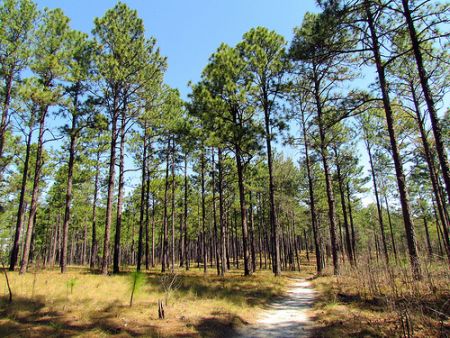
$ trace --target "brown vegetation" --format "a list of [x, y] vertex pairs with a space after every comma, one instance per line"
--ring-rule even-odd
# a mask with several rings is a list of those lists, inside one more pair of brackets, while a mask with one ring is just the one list
[[346, 267], [340, 276], [324, 275], [313, 280], [314, 285], [320, 292], [320, 296], [315, 306], [316, 325], [314, 336], [323, 337], [448, 337], [450, 333], [450, 291], [448, 285], [449, 277], [449, 271], [444, 262], [423, 264], [424, 278], [420, 281], [415, 281], [405, 260], [403, 265], [388, 268], [382, 263], [361, 264], [355, 268]]

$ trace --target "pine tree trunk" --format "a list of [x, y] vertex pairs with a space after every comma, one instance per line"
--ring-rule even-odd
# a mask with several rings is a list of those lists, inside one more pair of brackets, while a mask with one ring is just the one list
[[314, 66], [314, 91], [315, 101], [318, 117], [318, 123], [320, 139], [320, 153], [322, 158], [323, 168], [325, 176], [326, 190], [328, 206], [328, 214], [330, 225], [329, 225], [334, 272], [335, 275], [339, 275], [340, 271], [339, 254], [336, 227], [336, 222], [335, 201], [332, 180], [328, 160], [328, 153], [325, 135], [325, 129], [323, 120], [322, 103], [319, 93], [321, 93], [319, 77]]
[[309, 254], [308, 246], [307, 237], [306, 230], [305, 228], [303, 229], [305, 245], [307, 259], [308, 263], [310, 261]]
[[429, 84], [429, 75], [428, 75], [424, 65], [422, 53], [420, 49], [420, 44], [410, 9], [408, 0], [402, 0], [403, 12], [407, 24], [413, 51], [416, 62], [420, 82], [430, 117], [431, 124], [435, 140], [435, 144], [446, 188], [447, 196], [450, 205], [450, 174], [449, 165], [442, 132], [441, 124], [438, 118], [433, 96]]
[[202, 151], [200, 160], [201, 162], [201, 213], [202, 235], [202, 243], [203, 265], [203, 269], [204, 273], [207, 273], [207, 259], [206, 236], [206, 220], [205, 189], [205, 156], [203, 150]]
[[364, 0], [364, 4], [372, 43], [372, 50], [376, 67], [386, 118], [392, 153], [395, 169], [403, 216], [409, 255], [413, 274], [415, 279], [422, 279], [422, 274], [418, 254], [414, 225], [411, 218], [410, 208], [406, 180], [404, 173], [396, 136], [394, 118], [389, 96], [387, 83], [385, 75], [385, 69], [382, 64], [380, 49], [372, 11], [369, 0]]
[[184, 166], [184, 238], [183, 247], [185, 258], [185, 266], [186, 270], [189, 270], [189, 257], [190, 257], [187, 247], [188, 249], [188, 178], [187, 171], [188, 157], [186, 153], [185, 157]]
[[86, 265], [87, 263], [87, 239], [88, 233], [87, 222], [88, 221], [84, 220], [83, 240], [83, 244], [82, 261], [82, 265]]
[[[179, 265], [180, 267], [184, 267], [184, 257], [185, 253], [184, 240], [184, 212], [182, 213], [180, 213], [179, 234], [179, 248], [178, 246], [179, 254]], [[183, 202], [181, 203], [184, 203], [184, 199]]]
[[98, 257], [98, 248], [97, 233], [96, 224], [97, 226], [96, 217], [96, 211], [98, 195], [99, 186], [100, 164], [100, 147], [98, 147], [96, 159], [96, 169], [94, 184], [94, 193], [92, 207], [92, 239], [91, 252], [90, 265], [90, 269], [93, 270]]
[[153, 193], [152, 195], [152, 227], [151, 232], [152, 234], [151, 239], [152, 237], [151, 250], [151, 266], [154, 267], [155, 267], [155, 197]]
[[20, 274], [24, 274], [27, 270], [30, 253], [32, 239], [32, 235], [34, 231], [35, 215], [36, 217], [39, 189], [39, 185], [41, 176], [42, 164], [43, 148], [45, 128], [45, 119], [48, 111], [48, 107], [46, 106], [41, 108], [39, 123], [39, 132], [36, 155], [35, 170], [33, 183], [33, 187], [31, 199], [29, 216], [28, 221], [25, 241], [22, 259], [21, 261]]
[[249, 214], [250, 220], [250, 245], [251, 251], [252, 269], [254, 273], [256, 270], [256, 254], [255, 250], [254, 231], [254, 217], [252, 199], [252, 193], [253, 192], [249, 191], [249, 201], [250, 207], [249, 205], [249, 210], [250, 216]]
[[57, 221], [56, 219], [54, 234], [53, 241], [52, 254], [51, 252], [50, 264], [53, 269], [55, 263], [57, 250], [58, 245], [58, 241], [60, 224], [60, 214], [57, 215]]
[[383, 217], [382, 212], [381, 205], [379, 197], [378, 188], [375, 170], [373, 162], [373, 159], [371, 151], [371, 145], [367, 135], [365, 135], [366, 148], [369, 156], [369, 160], [371, 171], [372, 180], [374, 188], [374, 193], [375, 195], [377, 208], [379, 225], [380, 225], [380, 230], [382, 238], [384, 254], [387, 263], [389, 263], [389, 258], [386, 240], [385, 234]]
[[[248, 239], [247, 216], [247, 209], [245, 197], [244, 176], [243, 170], [244, 172], [241, 156], [241, 151], [239, 146], [235, 146], [235, 152], [237, 169], [238, 179], [238, 184], [240, 204], [241, 221], [242, 229], [242, 236], [244, 256], [244, 275], [246, 276], [251, 275], [249, 251], [248, 246]], [[276, 244], [279, 243], [275, 241], [272, 243]], [[279, 267], [275, 270], [278, 271]]]
[[162, 250], [162, 254], [161, 259], [162, 267], [161, 271], [164, 272], [166, 271], [166, 267], [168, 267], [168, 218], [167, 211], [169, 183], [169, 166], [170, 146], [171, 140], [169, 137], [166, 152], [166, 158], [165, 181], [165, 185], [163, 207], [163, 235]]
[[213, 214], [213, 222], [214, 232], [215, 254], [215, 260], [216, 264], [217, 274], [219, 277], [221, 274], [220, 262], [221, 260], [221, 252], [219, 243], [217, 223], [216, 192], [215, 167], [215, 151], [213, 146], [211, 150], [212, 152], [212, 180]]
[[261, 194], [259, 193], [257, 194], [258, 206], [258, 214], [259, 218], [258, 227], [258, 231], [259, 251], [259, 267], [261, 271], [263, 267], [263, 250], [264, 252], [264, 263], [266, 266], [266, 255], [263, 246], [262, 228], [263, 226], [263, 214], [262, 209]]
[[354, 223], [352, 210], [350, 194], [350, 185], [348, 181], [347, 184], [347, 200], [351, 229], [352, 238], [351, 242], [353, 255], [354, 257], [354, 261], [355, 265], [357, 264], [356, 253], [356, 237]]
[[266, 93], [264, 91], [264, 105], [265, 133], [266, 141], [267, 155], [269, 178], [269, 217], [271, 229], [271, 237], [273, 253], [272, 252], [273, 260], [272, 268], [274, 273], [277, 277], [281, 274], [280, 261], [280, 253], [278, 233], [275, 208], [275, 191], [273, 179], [273, 164], [271, 142], [272, 138], [272, 134], [270, 130], [270, 118], [269, 101]]
[[147, 167], [147, 138], [148, 134], [147, 127], [147, 123], [145, 120], [144, 123], [143, 150], [141, 177], [141, 183], [140, 206], [139, 223], [138, 246], [138, 250], [136, 263], [136, 267], [137, 271], [141, 271], [141, 267], [143, 248], [143, 236], [144, 220], [144, 216], [146, 205], [145, 207], [146, 187], [146, 182], [148, 178], [146, 177]]
[[230, 258], [230, 244], [229, 217], [227, 216], [229, 211], [228, 207], [227, 209], [227, 213], [226, 211], [225, 214], [226, 222], [225, 220], [226, 234], [225, 238], [226, 244], [226, 270], [228, 270], [229, 271], [231, 267]]
[[171, 270], [172, 274], [174, 272], [175, 260], [175, 148], [174, 139], [172, 142], [171, 155], [172, 153], [171, 166], [171, 221]]
[[[67, 247], [69, 231], [69, 226], [71, 214], [72, 193], [73, 183], [73, 172], [75, 160], [75, 156], [77, 139], [77, 112], [72, 113], [72, 124], [70, 132], [70, 136], [69, 157], [68, 166], [67, 183], [65, 203], [65, 210], [63, 226], [63, 233], [61, 253], [60, 260], [60, 267], [61, 273], [66, 272], [67, 251]], [[74, 105], [75, 109], [77, 109], [78, 103], [78, 94], [75, 94]]]
[[146, 180], [145, 201], [145, 262], [146, 270], [150, 269], [149, 268], [150, 261], [149, 234], [149, 224], [150, 220], [149, 211], [150, 205], [149, 207], [150, 197], [150, 170], [148, 167], [148, 163], [146, 163]]
[[[422, 115], [420, 111], [420, 106], [415, 89], [413, 83], [410, 83], [410, 87], [415, 108], [416, 115], [416, 119], [419, 130], [422, 143], [424, 150], [424, 154], [427, 164], [432, 185], [432, 190], [436, 201], [439, 217], [441, 222], [444, 226], [445, 229], [448, 229], [448, 224], [446, 216], [446, 209], [445, 204], [441, 195], [441, 191], [439, 185], [434, 161], [433, 156], [425, 129], [423, 120]], [[445, 243], [448, 249], [446, 251], [448, 254], [448, 259], [450, 264], [450, 239], [446, 235]]]
[[223, 165], [222, 150], [219, 146], [218, 151], [218, 177], [219, 183], [218, 181], [219, 203], [219, 219], [221, 235], [221, 243], [220, 247], [221, 255], [221, 267], [220, 276], [224, 276], [226, 269], [226, 225], [224, 207], [223, 184]]
[[345, 241], [347, 254], [351, 265], [354, 266], [354, 258], [352, 248], [348, 218], [347, 213], [347, 209], [345, 201], [344, 184], [344, 179], [341, 173], [341, 168], [338, 159], [338, 153], [335, 148], [336, 163], [338, 183], [339, 190], [343, 217], [345, 234]]
[[311, 224], [313, 231], [314, 241], [316, 260], [316, 270], [318, 274], [321, 274], [324, 266], [322, 259], [322, 255], [319, 240], [319, 236], [317, 224], [317, 217], [315, 205], [314, 190], [312, 177], [311, 173], [311, 169], [309, 153], [309, 142], [307, 134], [306, 122], [303, 110], [301, 113], [301, 119], [303, 135], [303, 140], [305, 151], [306, 171], [307, 169], [308, 187], [309, 196], [311, 219]]
[[101, 272], [104, 276], [108, 274], [108, 267], [110, 256], [110, 236], [112, 221], [113, 202], [115, 185], [115, 175], [116, 155], [117, 133], [117, 125], [119, 113], [118, 102], [118, 94], [116, 89], [114, 95], [113, 110], [112, 112], [110, 150], [109, 168], [108, 179], [108, 186], [106, 210], [105, 233], [103, 247], [103, 254]]
[[384, 195], [384, 197], [386, 205], [386, 209], [388, 217], [388, 221], [390, 230], [390, 233], [392, 245], [393, 250], [396, 263], [397, 265], [398, 263], [398, 258], [396, 244], [394, 235], [392, 222], [390, 212], [388, 201], [386, 195]]
[[126, 107], [127, 103], [125, 99], [124, 106], [122, 110], [120, 133], [119, 160], [119, 178], [118, 187], [119, 189], [118, 194], [117, 211], [115, 233], [114, 249], [113, 262], [113, 273], [120, 273], [121, 249], [121, 239], [122, 217], [123, 209], [124, 187], [124, 159], [125, 153], [126, 131]]
[[428, 254], [430, 261], [433, 259], [433, 252], [430, 238], [428, 224], [427, 219], [425, 214], [423, 217], [424, 226], [425, 230], [426, 238], [428, 253]]
[[30, 127], [30, 130], [27, 136], [26, 150], [23, 170], [21, 183], [21, 187], [19, 199], [19, 205], [17, 214], [16, 229], [13, 245], [11, 252], [10, 265], [9, 270], [14, 271], [16, 265], [18, 260], [19, 251], [20, 247], [19, 246], [20, 238], [24, 221], [24, 216], [26, 208], [26, 204], [25, 199], [27, 179], [28, 178], [29, 164], [31, 149], [32, 136], [33, 132], [33, 127]]

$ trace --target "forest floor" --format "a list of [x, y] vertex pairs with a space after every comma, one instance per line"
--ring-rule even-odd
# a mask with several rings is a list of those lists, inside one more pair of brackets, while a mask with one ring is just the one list
[[[387, 277], [386, 269], [370, 266], [353, 269], [344, 268], [340, 276], [331, 276], [328, 270], [321, 277], [313, 277], [313, 266], [305, 266], [302, 272], [283, 272], [282, 277], [275, 278], [270, 270], [258, 271], [250, 277], [244, 277], [241, 270], [230, 270], [224, 278], [216, 276], [215, 269], [210, 268], [205, 276], [202, 268], [193, 267], [189, 272], [179, 268], [172, 274], [162, 275], [157, 268], [142, 273], [142, 282], [135, 292], [133, 304], [130, 308], [130, 300], [133, 281], [131, 270], [117, 275], [105, 276], [90, 273], [87, 268], [71, 267], [66, 274], [60, 274], [58, 269], [32, 270], [24, 276], [8, 272], [13, 295], [13, 302], [8, 304], [8, 290], [3, 276], [0, 289], [0, 337], [31, 337], [54, 336], [104, 337], [113, 335], [119, 337], [139, 336], [154, 337], [269, 337], [273, 336], [348, 337], [403, 337], [409, 335], [416, 337], [450, 337], [450, 308], [449, 271], [447, 266], [429, 266], [423, 280], [419, 282], [410, 280], [406, 268], [391, 271], [392, 281]], [[165, 305], [165, 319], [158, 319], [158, 303], [161, 299]]]
[[[3, 286], [0, 290], [0, 337], [78, 336], [85, 337], [98, 337], [114, 335], [121, 337], [137, 336], [162, 337], [229, 337], [238, 334], [239, 328], [255, 322], [255, 313], [259, 313], [284, 296], [295, 278], [303, 278], [312, 275], [308, 272], [285, 272], [281, 278], [275, 278], [269, 270], [259, 271], [249, 277], [244, 277], [241, 270], [233, 270], [227, 273], [225, 278], [215, 276], [215, 269], [211, 268], [206, 275], [196, 267], [187, 272], [182, 269], [177, 269], [174, 274], [167, 274], [163, 278], [158, 269], [144, 272], [142, 286], [138, 288], [134, 296], [133, 304], [130, 308], [130, 300], [133, 281], [132, 274], [127, 272], [111, 276], [105, 276], [90, 273], [87, 268], [71, 267], [66, 274], [61, 274], [55, 269], [32, 271], [20, 277], [17, 272], [8, 273], [13, 295], [13, 302], [8, 304], [8, 290], [3, 278]], [[165, 319], [158, 319], [158, 300], [165, 302]]]

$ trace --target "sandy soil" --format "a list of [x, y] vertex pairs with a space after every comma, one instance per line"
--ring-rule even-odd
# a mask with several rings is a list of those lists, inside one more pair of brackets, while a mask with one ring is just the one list
[[312, 321], [309, 314], [316, 296], [316, 291], [312, 289], [311, 283], [303, 279], [294, 279], [286, 296], [273, 303], [265, 310], [257, 315], [256, 323], [242, 328], [239, 331], [238, 337], [245, 337], [249, 338], [258, 337], [282, 337], [286, 338], [297, 337], [309, 337], [309, 330], [312, 326]]

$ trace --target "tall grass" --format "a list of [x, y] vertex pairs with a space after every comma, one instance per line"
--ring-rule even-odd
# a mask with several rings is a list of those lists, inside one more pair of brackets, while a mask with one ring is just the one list
[[359, 257], [359, 264], [355, 267], [343, 265], [340, 276], [319, 278], [316, 283], [327, 296], [327, 302], [340, 301], [342, 304], [372, 311], [372, 313], [394, 327], [394, 331], [403, 337], [411, 337], [416, 336], [417, 332], [421, 332], [418, 336], [433, 334], [445, 336], [446, 331], [448, 335], [448, 321], [450, 313], [450, 272], [446, 261], [438, 260], [433, 261], [422, 259], [423, 278], [419, 280], [414, 279], [407, 258], [400, 259], [398, 264], [393, 263], [388, 265], [384, 260], [371, 260], [368, 255]]

